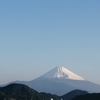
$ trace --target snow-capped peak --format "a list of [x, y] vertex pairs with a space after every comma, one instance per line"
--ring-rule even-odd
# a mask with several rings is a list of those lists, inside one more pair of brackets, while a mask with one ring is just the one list
[[79, 80], [85, 80], [85, 79], [75, 74], [64, 67], [57, 67], [53, 69], [40, 77], [45, 78], [50, 78], [48, 79], [53, 78], [62, 79], [66, 79]]

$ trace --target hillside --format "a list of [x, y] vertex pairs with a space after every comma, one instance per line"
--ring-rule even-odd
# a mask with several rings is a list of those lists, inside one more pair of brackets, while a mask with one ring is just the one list
[[80, 95], [84, 95], [89, 93], [86, 91], [78, 90], [74, 90], [60, 97], [64, 99], [62, 100], [71, 100], [75, 97]]
[[93, 94], [89, 94], [78, 96], [77, 96], [71, 100], [100, 100], [100, 93], [91, 93]]
[[50, 100], [52, 98], [55, 100], [60, 100], [60, 97], [58, 97], [55, 95], [48, 94], [44, 93], [39, 93], [33, 89], [32, 89], [27, 86], [22, 84], [18, 84], [14, 83], [14, 84], [7, 85], [6, 87], [1, 87], [0, 90], [0, 100], [44, 100], [42, 99], [46, 100]]

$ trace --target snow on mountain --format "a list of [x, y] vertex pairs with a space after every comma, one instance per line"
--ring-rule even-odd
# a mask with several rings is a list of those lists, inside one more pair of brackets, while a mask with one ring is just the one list
[[75, 74], [64, 67], [57, 67], [53, 69], [40, 77], [41, 78], [49, 78], [47, 79], [52, 78], [65, 79], [79, 80], [85, 80], [85, 79]]

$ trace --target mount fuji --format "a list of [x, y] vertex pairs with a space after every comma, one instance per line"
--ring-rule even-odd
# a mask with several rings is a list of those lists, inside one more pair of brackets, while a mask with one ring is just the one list
[[83, 78], [70, 71], [64, 67], [57, 67], [55, 68], [43, 75], [31, 81], [16, 81], [16, 83], [20, 83], [25, 84], [34, 89], [38, 91], [39, 92], [43, 92], [55, 94], [60, 96], [65, 94], [73, 90], [78, 89], [87, 91], [92, 93], [93, 92], [100, 92], [100, 85], [98, 85], [87, 80], [86, 80]]
[[53, 69], [40, 77], [41, 78], [50, 79], [54, 79], [52, 78], [57, 79], [65, 79], [78, 80], [85, 80], [85, 79], [75, 74], [64, 67], [57, 67]]

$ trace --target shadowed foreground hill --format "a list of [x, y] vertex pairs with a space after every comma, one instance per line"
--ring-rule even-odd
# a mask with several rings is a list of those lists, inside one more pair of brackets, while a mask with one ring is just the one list
[[86, 91], [78, 90], [74, 90], [60, 97], [64, 99], [62, 100], [71, 100], [75, 97], [80, 95], [84, 95], [89, 93]]
[[89, 94], [78, 96], [77, 96], [73, 99], [71, 100], [100, 100], [100, 93], [91, 93], [93, 94]]
[[55, 95], [53, 95], [45, 93], [39, 93], [33, 89], [32, 89], [25, 85], [21, 84], [17, 84], [13, 83], [15, 84], [11, 84], [7, 86], [3, 87], [0, 88], [0, 100], [44, 100], [42, 99], [47, 100], [51, 100], [49, 99], [53, 98], [53, 100], [60, 100], [60, 98]]

